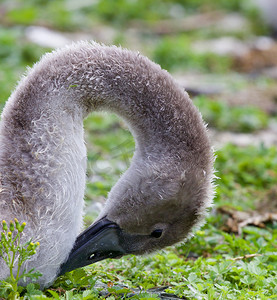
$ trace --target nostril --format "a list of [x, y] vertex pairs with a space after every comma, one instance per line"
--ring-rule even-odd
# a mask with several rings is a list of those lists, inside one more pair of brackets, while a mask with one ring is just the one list
[[161, 229], [157, 229], [155, 230], [151, 233], [151, 237], [158, 238], [160, 238], [163, 232], [163, 230]]

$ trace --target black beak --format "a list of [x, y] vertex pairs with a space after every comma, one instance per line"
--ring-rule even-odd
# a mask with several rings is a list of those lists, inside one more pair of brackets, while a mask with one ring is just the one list
[[99, 261], [108, 258], [118, 258], [128, 253], [122, 246], [125, 243], [122, 240], [122, 231], [118, 225], [104, 218], [92, 225], [77, 237], [76, 241], [73, 248], [70, 253], [68, 258], [66, 262], [62, 264], [60, 271], [58, 276], [63, 275], [65, 273], [73, 270]]

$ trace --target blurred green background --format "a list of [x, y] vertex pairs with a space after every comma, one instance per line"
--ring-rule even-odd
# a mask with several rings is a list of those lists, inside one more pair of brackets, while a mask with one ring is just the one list
[[[265, 260], [256, 261], [255, 266], [265, 272], [261, 276], [250, 272], [249, 266], [235, 265], [236, 271], [224, 265], [226, 255], [237, 256], [249, 253], [272, 253], [276, 251], [277, 225], [275, 221], [263, 230], [252, 226], [245, 227], [241, 236], [236, 238], [226, 232], [233, 231], [226, 224], [227, 215], [218, 210], [225, 206], [239, 211], [256, 212], [262, 204], [272, 213], [277, 201], [277, 164], [276, 135], [277, 94], [276, 85], [277, 48], [273, 28], [252, 0], [77, 0], [0, 0], [0, 106], [2, 107], [28, 66], [32, 66], [46, 52], [71, 42], [86, 39], [108, 44], [114, 44], [140, 51], [169, 71], [188, 92], [207, 122], [212, 142], [215, 146], [217, 158], [215, 168], [218, 176], [214, 209], [203, 232], [199, 232], [189, 244], [170, 249], [149, 259], [134, 258], [122, 260], [129, 268], [117, 262], [114, 269], [104, 263], [94, 267], [103, 282], [117, 281], [145, 289], [161, 285], [169, 285], [169, 292], [195, 299], [228, 299], [249, 299], [268, 299], [264, 298], [252, 298], [251, 292], [261, 295], [273, 295], [276, 291], [276, 257], [272, 254]], [[129, 165], [134, 147], [133, 139], [123, 122], [114, 115], [97, 113], [86, 119], [85, 124], [88, 153], [88, 180], [86, 194], [86, 209], [85, 224], [89, 225], [102, 207], [108, 192], [120, 175]], [[68, 277], [66, 281], [57, 283], [77, 291], [81, 286]], [[195, 262], [186, 259], [189, 250], [201, 257]], [[183, 276], [190, 278], [185, 284]], [[167, 261], [173, 268], [167, 267]]]

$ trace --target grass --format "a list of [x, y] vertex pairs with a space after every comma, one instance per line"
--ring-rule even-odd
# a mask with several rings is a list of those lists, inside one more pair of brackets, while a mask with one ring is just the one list
[[158, 63], [164, 68], [168, 70], [174, 70], [182, 68], [187, 71], [192, 70], [200, 72], [214, 72], [218, 73], [226, 72], [230, 67], [230, 59], [227, 57], [217, 55], [213, 53], [204, 53], [206, 54], [195, 53], [191, 46], [193, 39], [187, 35], [180, 35], [178, 38], [174, 37], [168, 37], [161, 40], [156, 46], [153, 52], [153, 56], [154, 60]]
[[[217, 171], [215, 206], [207, 220], [206, 225], [189, 241], [145, 257], [126, 256], [118, 260], [107, 260], [67, 274], [61, 277], [48, 289], [42, 291], [34, 284], [30, 284], [25, 288], [21, 288], [21, 299], [111, 299], [160, 299], [162, 293], [156, 288], [164, 287], [163, 293], [172, 294], [190, 299], [277, 299], [277, 221], [266, 222], [264, 229], [249, 225], [243, 228], [240, 235], [225, 231], [226, 216], [219, 213], [217, 207], [228, 206], [240, 211], [255, 210], [258, 205], [267, 199], [269, 193], [277, 184], [277, 147], [252, 146], [241, 148], [228, 144], [216, 152], [217, 157], [215, 167]], [[32, 65], [46, 50], [27, 41], [24, 36], [25, 25], [41, 25], [61, 31], [89, 31], [91, 27], [100, 24], [107, 24], [121, 30], [136, 19], [149, 23], [170, 18], [179, 18], [173, 12], [177, 9], [182, 16], [214, 9], [239, 12], [245, 15], [251, 23], [251, 34], [260, 33], [268, 33], [267, 28], [254, 21], [259, 17], [246, 0], [215, 1], [211, 0], [161, 1], [154, 0], [132, 1], [125, 0], [115, 1], [96, 1], [91, 4], [84, 0], [76, 2], [67, 0], [53, 1], [38, 0], [18, 1], [3, 1], [0, 5], [1, 10], [8, 12], [0, 19], [3, 25], [0, 29], [0, 106], [2, 107], [28, 64]], [[90, 116], [85, 121], [86, 137], [88, 152], [88, 182], [86, 192], [86, 201], [88, 205], [96, 201], [102, 202], [120, 175], [129, 165], [134, 148], [134, 142], [131, 135], [122, 122], [114, 115], [98, 113]], [[231, 62], [229, 57], [220, 57], [212, 53], [198, 54], [193, 51], [191, 45], [199, 38], [206, 38], [220, 35], [220, 30], [215, 33], [200, 29], [189, 34], [177, 34], [169, 36], [141, 36], [141, 45], [148, 49], [151, 58], [169, 70], [213, 73], [222, 76], [230, 72]], [[252, 133], [268, 127], [273, 118], [259, 109], [252, 106], [242, 107], [230, 107], [226, 103], [200, 95], [193, 100], [203, 115], [204, 120], [217, 130]], [[85, 216], [85, 222], [88, 226], [95, 217], [95, 213]], [[238, 35], [245, 39], [249, 33], [242, 30]], [[246, 79], [237, 89], [242, 89], [248, 84]], [[125, 45], [124, 34], [120, 33], [120, 42]], [[257, 82], [261, 82], [264, 78], [257, 78]], [[135, 290], [136, 294], [130, 295]]]
[[200, 109], [204, 119], [209, 125], [209, 126], [217, 128], [219, 130], [227, 130], [235, 132], [241, 132], [248, 133], [267, 128], [269, 123], [269, 119], [267, 114], [260, 109], [250, 105], [237, 107], [235, 106], [229, 106], [227, 103], [219, 101], [215, 101], [204, 96], [199, 96], [194, 100], [194, 104]]
[[265, 194], [275, 186], [277, 182], [277, 166], [276, 147], [266, 148], [262, 146], [258, 147], [251, 146], [244, 148], [239, 148], [232, 145], [228, 145], [218, 152], [216, 163], [216, 168], [219, 172], [220, 179], [218, 183], [217, 192], [217, 198], [220, 204], [230, 204], [240, 209], [254, 208], [257, 201], [261, 201], [265, 196]]

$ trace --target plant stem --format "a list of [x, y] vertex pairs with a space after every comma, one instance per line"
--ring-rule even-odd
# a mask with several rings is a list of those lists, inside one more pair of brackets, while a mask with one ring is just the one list
[[[22, 263], [21, 262], [19, 257], [18, 264], [18, 265], [16, 277], [16, 281], [18, 281], [19, 277], [19, 274]], [[17, 244], [16, 250], [18, 253], [20, 246], [20, 234], [18, 231], [17, 236], [18, 236], [17, 241], [18, 241]]]
[[[18, 280], [18, 276], [14, 277], [13, 272], [14, 265], [16, 254], [17, 252], [20, 239], [20, 236], [17, 232], [17, 234], [12, 244], [11, 243], [12, 259], [10, 259], [9, 270], [10, 268], [10, 277], [12, 282], [11, 284], [13, 287], [11, 294], [11, 298], [12, 300], [16, 300], [17, 298], [17, 294], [18, 288], [17, 284]], [[19, 266], [17, 272], [18, 274], [19, 272]], [[17, 240], [17, 245], [16, 243]]]

